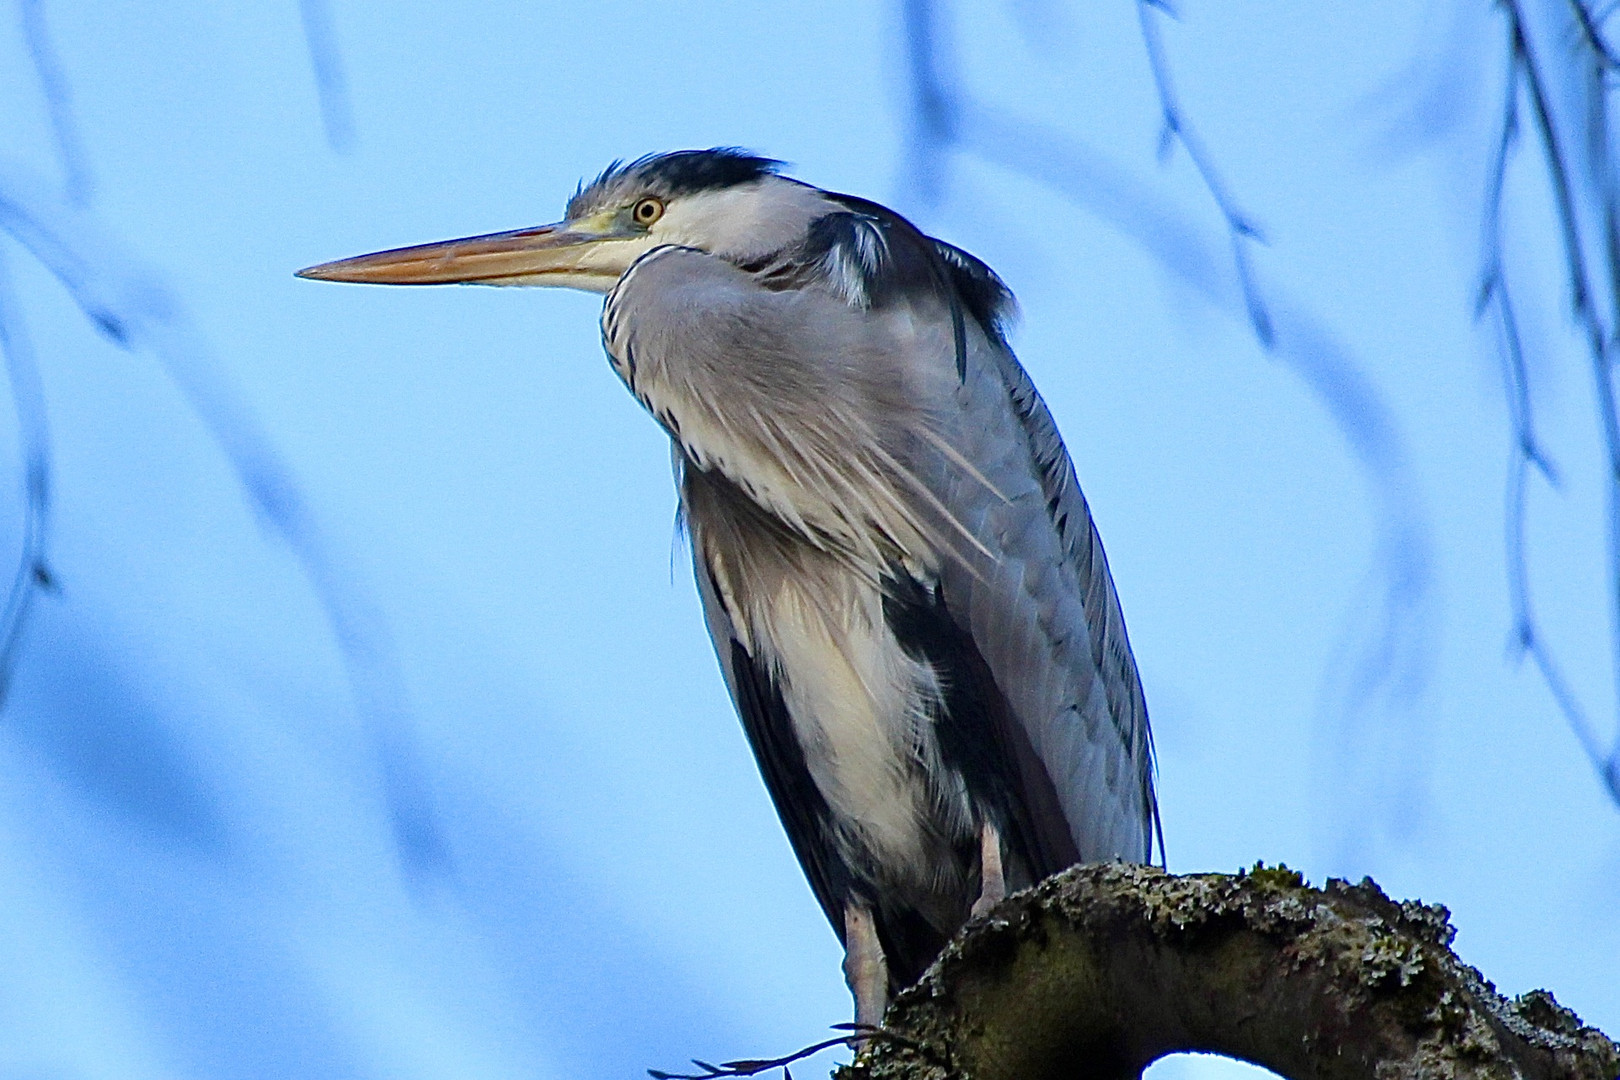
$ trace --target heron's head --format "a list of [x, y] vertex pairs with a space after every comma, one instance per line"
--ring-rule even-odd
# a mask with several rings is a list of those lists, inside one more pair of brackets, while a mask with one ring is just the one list
[[607, 293], [640, 254], [670, 244], [696, 248], [741, 263], [757, 260], [802, 241], [811, 224], [831, 208], [819, 189], [777, 175], [778, 162], [728, 148], [651, 155], [626, 165], [615, 164], [569, 199], [564, 220], [554, 224], [384, 251], [314, 266], [299, 272], [300, 277], [337, 281], [388, 284], [472, 283], [502, 285], [560, 286]]

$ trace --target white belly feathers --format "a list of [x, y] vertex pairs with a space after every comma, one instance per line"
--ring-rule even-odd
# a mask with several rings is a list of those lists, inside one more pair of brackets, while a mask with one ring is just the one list
[[[866, 853], [849, 852], [856, 862], [907, 868], [916, 884], [941, 862], [937, 853], [941, 838], [935, 799], [928, 786], [923, 759], [934, 755], [936, 742], [930, 708], [940, 694], [933, 669], [907, 655], [885, 625], [878, 587], [841, 567], [831, 575], [841, 579], [833, 596], [805, 596], [796, 582], [784, 579], [771, 596], [757, 598], [745, 617], [760, 652], [773, 663], [809, 772], [841, 826], [855, 834], [845, 839], [868, 848]], [[959, 810], [965, 822], [969, 812], [965, 802]]]

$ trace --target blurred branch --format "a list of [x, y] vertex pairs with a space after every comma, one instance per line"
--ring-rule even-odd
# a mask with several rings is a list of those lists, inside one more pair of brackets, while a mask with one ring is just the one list
[[[1620, 320], [1620, 200], [1617, 196], [1607, 103], [1606, 73], [1616, 65], [1592, 12], [1579, 0], [1500, 0], [1508, 28], [1508, 87], [1502, 127], [1486, 190], [1485, 270], [1479, 305], [1494, 304], [1498, 313], [1516, 448], [1509, 479], [1508, 572], [1516, 645], [1531, 657], [1558, 707], [1614, 802], [1620, 806], [1620, 412], [1613, 383], [1614, 351]], [[1617, 718], [1616, 737], [1606, 749], [1538, 629], [1531, 603], [1524, 538], [1526, 470], [1533, 465], [1551, 481], [1555, 478], [1534, 437], [1530, 422], [1528, 377], [1503, 265], [1500, 219], [1506, 164], [1517, 130], [1521, 97], [1528, 102], [1559, 219], [1574, 318], [1584, 335], [1593, 377], [1604, 455], [1611, 654]]]
[[1396, 416], [1349, 349], [1305, 306], [1274, 285], [1262, 289], [1250, 264], [1248, 248], [1259, 236], [1226, 188], [1196, 133], [1190, 131], [1168, 75], [1153, 14], [1138, 0], [1166, 135], [1185, 147], [1222, 216], [1232, 254], [1223, 257], [1205, 229], [1146, 181], [1064, 132], [987, 105], [954, 81], [941, 25], [942, 5], [932, 0], [905, 0], [903, 25], [909, 70], [908, 162], [925, 194], [940, 190], [951, 151], [967, 154], [1038, 182], [1112, 226], [1211, 305], [1245, 319], [1272, 356], [1291, 368], [1304, 382], [1343, 435], [1369, 484], [1378, 524], [1372, 566], [1377, 612], [1372, 630], [1363, 635], [1350, 625], [1341, 648], [1347, 658], [1330, 662], [1327, 669], [1342, 689], [1345, 721], [1352, 721], [1382, 691], [1391, 704], [1409, 705], [1427, 682], [1431, 665], [1434, 613], [1432, 541]]
[[328, 0], [299, 0], [301, 17], [319, 101], [323, 127], [329, 147], [336, 152], [346, 152], [353, 148], [355, 134], [347, 80], [336, 43]]
[[70, 93], [50, 40], [45, 23], [42, 0], [18, 0], [21, 26], [26, 47], [32, 62], [44, 101], [53, 138], [64, 173], [66, 190], [73, 203], [85, 205], [91, 197], [94, 185], [73, 112]]
[[231, 386], [161, 276], [129, 254], [90, 212], [54, 199], [47, 188], [18, 167], [0, 161], [0, 230], [12, 235], [59, 280], [84, 314], [110, 341], [127, 350], [145, 349], [159, 361], [225, 454], [256, 511], [291, 549], [321, 604], [342, 655], [361, 721], [378, 754], [391, 830], [407, 870], [418, 880], [447, 874], [449, 857], [434, 821], [426, 779], [414, 748], [410, 716], [393, 642], [374, 604], [357, 583], [358, 577], [321, 530], [292, 477], [259, 424]]
[[1620, 62], [1602, 34], [1592, 13], [1586, 6], [1583, 0], [1568, 0], [1586, 43], [1591, 50], [1595, 53], [1603, 68], [1612, 71], [1620, 68]]
[[12, 292], [9, 276], [0, 265], [0, 351], [4, 356], [18, 427], [19, 448], [23, 466], [24, 510], [18, 564], [0, 616], [0, 700], [4, 699], [9, 686], [26, 620], [38, 591], [55, 587], [45, 556], [50, 500], [51, 459], [46, 404], [37, 363]]
[[1244, 873], [1173, 876], [1155, 868], [1112, 863], [1077, 867], [1015, 895], [961, 931], [917, 985], [901, 993], [883, 1020], [886, 1034], [836, 1075], [842, 1080], [1058, 1080], [1080, 1075], [1106, 1080], [1137, 1080], [1148, 1064], [1169, 1053], [1201, 1051], [1241, 1059], [1300, 1080], [1356, 1080], [1376, 1076], [1418, 1076], [1446, 1080], [1611, 1080], [1620, 1069], [1620, 1047], [1541, 990], [1509, 1002], [1449, 948], [1455, 933], [1444, 907], [1392, 901], [1369, 879], [1356, 886], [1337, 879], [1316, 890], [1284, 867]]
[[[53, 273], [100, 332], [124, 349], [146, 348], [156, 356], [228, 458], [255, 509], [293, 551], [322, 606], [342, 654], [360, 718], [378, 754], [391, 830], [407, 871], [420, 880], [448, 873], [448, 855], [433, 818], [428, 790], [410, 731], [411, 720], [393, 643], [379, 613], [319, 529], [290, 474], [245, 405], [240, 402], [158, 273], [121, 252], [111, 233], [86, 210], [92, 185], [66, 82], [45, 29], [42, 0], [18, 0], [23, 33], [47, 107], [70, 205], [61, 205], [21, 169], [0, 165], [0, 224]], [[0, 692], [36, 587], [52, 584], [43, 556], [50, 469], [45, 406], [38, 372], [4, 279], [0, 279], [0, 346], [4, 349], [23, 447], [26, 502], [21, 561], [0, 620]], [[326, 0], [300, 0], [300, 9], [329, 146], [345, 151], [354, 141], [347, 89]]]
[[902, 0], [902, 20], [908, 73], [909, 105], [907, 125], [908, 178], [925, 198], [931, 201], [938, 197], [945, 168], [945, 155], [959, 140], [955, 92], [950, 88], [954, 79], [940, 68], [949, 51], [940, 40], [941, 29], [933, 0]]

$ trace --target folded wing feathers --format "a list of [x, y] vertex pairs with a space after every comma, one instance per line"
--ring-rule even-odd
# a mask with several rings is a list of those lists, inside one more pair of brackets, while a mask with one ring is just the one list
[[947, 436], [998, 493], [988, 498], [986, 485], [953, 467], [939, 484], [946, 502], [999, 555], [976, 579], [946, 570], [946, 599], [981, 648], [1022, 729], [1057, 789], [1071, 837], [1084, 859], [1119, 857], [1146, 860], [1156, 811], [1152, 789], [1151, 751], [1140, 686], [1101, 546], [1056, 426], [1022, 368], [998, 340], [986, 336], [976, 339], [968, 378], [959, 389], [957, 428]]

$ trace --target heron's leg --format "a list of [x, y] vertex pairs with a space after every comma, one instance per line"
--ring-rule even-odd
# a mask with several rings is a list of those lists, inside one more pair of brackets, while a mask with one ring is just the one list
[[877, 933], [875, 919], [870, 908], [851, 902], [844, 909], [846, 957], [844, 963], [846, 980], [854, 996], [856, 1008], [855, 1020], [858, 1025], [880, 1026], [885, 1011], [888, 988], [887, 965]]
[[1006, 889], [999, 832], [993, 824], [987, 821], [981, 825], [980, 848], [981, 892], [972, 906], [971, 915], [975, 917], [985, 914], [999, 903], [1006, 896]]

